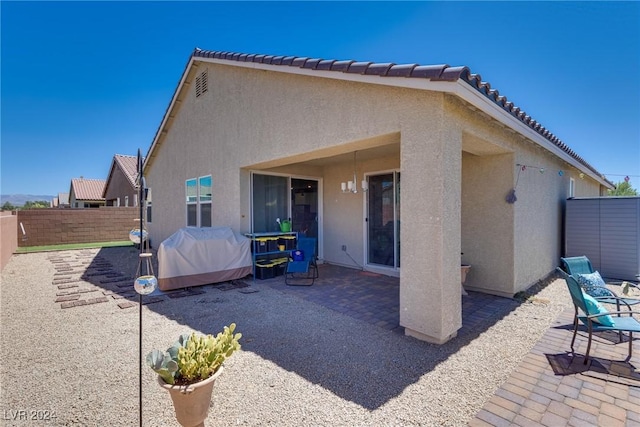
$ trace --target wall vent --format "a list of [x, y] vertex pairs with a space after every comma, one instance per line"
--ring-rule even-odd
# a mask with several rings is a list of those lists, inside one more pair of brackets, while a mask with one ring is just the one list
[[208, 91], [207, 74], [207, 69], [200, 74], [200, 75], [196, 77], [196, 87], [195, 89], [196, 93], [196, 97], [199, 97]]

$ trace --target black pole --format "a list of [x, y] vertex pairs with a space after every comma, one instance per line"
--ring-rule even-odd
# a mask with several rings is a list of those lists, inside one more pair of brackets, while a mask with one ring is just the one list
[[[144, 200], [143, 195], [144, 191], [143, 178], [143, 167], [140, 149], [138, 149], [137, 162], [138, 169], [139, 203], [140, 225], [140, 254], [144, 253], [144, 239], [143, 216]], [[139, 426], [142, 427], [142, 350], [142, 294], [139, 294]], [[139, 263], [142, 264], [142, 259], [139, 255]], [[140, 268], [140, 274], [142, 274], [142, 268]]]

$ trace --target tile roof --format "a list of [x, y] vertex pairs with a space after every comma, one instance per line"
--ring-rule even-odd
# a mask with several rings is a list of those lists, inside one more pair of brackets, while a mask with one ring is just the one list
[[60, 205], [68, 205], [69, 203], [69, 193], [58, 193], [58, 201]]
[[103, 196], [104, 188], [106, 184], [106, 180], [99, 179], [95, 179], [73, 178], [71, 181], [71, 188], [75, 196], [76, 200], [94, 200], [98, 201], [105, 200]]
[[116, 154], [114, 156], [114, 161], [117, 162], [121, 169], [124, 173], [128, 179], [131, 184], [135, 187], [135, 183], [137, 175], [137, 156], [133, 156]]
[[406, 64], [363, 62], [352, 60], [339, 60], [277, 55], [250, 54], [220, 51], [212, 51], [195, 48], [192, 54], [192, 58], [210, 58], [231, 61], [259, 63], [287, 67], [297, 67], [302, 69], [328, 71], [366, 75], [375, 75], [383, 77], [401, 77], [423, 79], [434, 81], [454, 82], [460, 80], [466, 83], [489, 100], [559, 148], [602, 179], [612, 185], [603, 175], [556, 136], [509, 100], [506, 96], [502, 95], [487, 82], [483, 81], [480, 75], [472, 73], [467, 66], [431, 65]]

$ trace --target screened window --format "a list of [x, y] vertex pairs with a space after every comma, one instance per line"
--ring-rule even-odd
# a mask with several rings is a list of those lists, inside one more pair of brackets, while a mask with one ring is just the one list
[[187, 226], [202, 227], [212, 227], [212, 180], [211, 175], [187, 180], [185, 184], [186, 202], [186, 208]]

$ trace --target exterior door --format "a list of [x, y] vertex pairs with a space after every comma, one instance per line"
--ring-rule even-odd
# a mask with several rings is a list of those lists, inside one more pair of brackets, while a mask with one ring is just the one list
[[291, 178], [291, 209], [292, 231], [296, 231], [304, 236], [318, 238], [318, 180]]
[[367, 209], [366, 225], [367, 229], [367, 265], [378, 266], [396, 269], [400, 268], [400, 172], [389, 172], [381, 174], [368, 176]]

